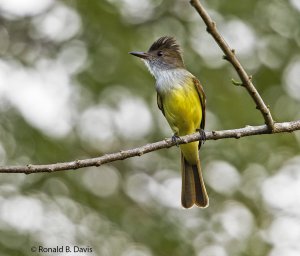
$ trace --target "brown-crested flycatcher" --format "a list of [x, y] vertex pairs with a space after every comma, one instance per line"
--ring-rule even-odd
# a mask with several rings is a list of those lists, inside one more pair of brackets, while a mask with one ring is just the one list
[[[153, 43], [147, 52], [131, 52], [129, 53], [142, 59], [156, 80], [157, 102], [159, 108], [164, 115], [174, 133], [173, 139], [177, 139], [177, 137], [193, 133], [199, 130], [203, 131], [205, 123], [205, 105], [206, 101], [204, 92], [200, 83], [196, 77], [186, 70], [183, 61], [181, 48], [173, 37], [163, 36]], [[182, 194], [181, 199], [183, 207], [190, 208], [195, 204], [200, 207], [207, 207], [209, 203], [208, 197], [203, 179], [198, 151], [201, 145], [198, 141], [187, 144], [180, 144], [181, 151], [182, 179]]]

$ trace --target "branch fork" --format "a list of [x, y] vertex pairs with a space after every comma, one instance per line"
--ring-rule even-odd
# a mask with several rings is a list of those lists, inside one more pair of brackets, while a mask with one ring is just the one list
[[208, 13], [202, 5], [199, 0], [191, 0], [190, 3], [200, 15], [207, 27], [207, 32], [211, 34], [211, 35], [222, 50], [224, 54], [223, 58], [227, 60], [232, 64], [239, 76], [241, 80], [241, 85], [246, 88], [251, 97], [254, 101], [257, 107], [260, 111], [264, 119], [265, 123], [270, 131], [271, 133], [274, 129], [274, 121], [272, 117], [271, 113], [269, 109], [264, 102], [262, 98], [256, 89], [252, 82], [252, 76], [249, 76], [244, 69], [237, 58], [235, 52], [235, 50], [230, 48], [228, 44], [225, 40], [220, 34], [217, 28], [216, 24], [211, 18]]

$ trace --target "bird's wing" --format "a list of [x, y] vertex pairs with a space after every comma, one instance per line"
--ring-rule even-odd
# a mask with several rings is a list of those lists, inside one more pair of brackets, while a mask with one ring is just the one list
[[193, 82], [198, 93], [200, 100], [200, 102], [202, 110], [202, 118], [199, 129], [204, 129], [205, 125], [206, 111], [205, 112], [206, 104], [206, 97], [202, 86], [198, 79], [194, 77], [193, 80]]
[[158, 108], [162, 111], [163, 115], [165, 115], [163, 107], [162, 99], [157, 92], [157, 102]]

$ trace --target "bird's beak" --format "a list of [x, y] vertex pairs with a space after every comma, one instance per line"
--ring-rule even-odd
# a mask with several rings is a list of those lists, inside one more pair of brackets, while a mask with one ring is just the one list
[[130, 54], [143, 59], [147, 59], [149, 56], [149, 54], [145, 52], [129, 52], [129, 54]]

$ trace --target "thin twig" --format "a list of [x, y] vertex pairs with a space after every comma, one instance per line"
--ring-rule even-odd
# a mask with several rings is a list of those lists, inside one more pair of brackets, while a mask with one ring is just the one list
[[[177, 144], [170, 138], [164, 140], [146, 145], [136, 148], [122, 151], [115, 153], [107, 154], [100, 157], [61, 163], [42, 165], [32, 165], [30, 164], [26, 166], [4, 166], [0, 167], [0, 173], [23, 173], [28, 174], [46, 172], [53, 172], [66, 170], [84, 168], [82, 167], [99, 166], [111, 162], [137, 156], [141, 156], [146, 153], [165, 148], [169, 148]], [[265, 124], [260, 126], [247, 126], [243, 128], [228, 130], [206, 132], [206, 140], [215, 140], [229, 138], [234, 138], [238, 139], [242, 137], [265, 134], [271, 134], [269, 129]], [[300, 119], [298, 121], [275, 123], [272, 133], [277, 133], [292, 132], [300, 129]], [[200, 135], [198, 132], [193, 134], [184, 136], [177, 143], [182, 144], [200, 140]]]
[[232, 64], [239, 76], [241, 80], [243, 85], [247, 90], [250, 95], [255, 102], [256, 105], [262, 114], [266, 124], [271, 132], [274, 128], [274, 122], [271, 114], [269, 109], [266, 105], [258, 92], [253, 84], [251, 80], [251, 76], [248, 75], [240, 63], [235, 54], [235, 50], [230, 48], [230, 47], [224, 39], [220, 34], [217, 29], [216, 24], [211, 18], [200, 2], [199, 0], [190, 0], [190, 4], [194, 7], [199, 14], [203, 20], [207, 27], [207, 31], [210, 33], [224, 53], [227, 60]]

